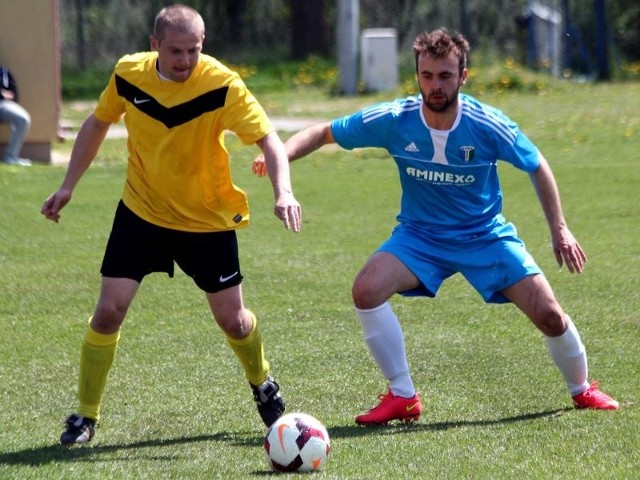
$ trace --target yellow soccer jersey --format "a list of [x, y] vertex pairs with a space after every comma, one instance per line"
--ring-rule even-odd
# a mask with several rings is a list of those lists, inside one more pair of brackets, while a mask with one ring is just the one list
[[123, 117], [128, 133], [128, 166], [123, 199], [128, 208], [144, 219], [158, 226], [184, 231], [203, 232], [235, 229], [247, 225], [249, 218], [248, 200], [245, 193], [232, 183], [229, 156], [224, 144], [225, 130], [234, 131], [244, 144], [253, 144], [274, 130], [263, 109], [237, 74], [210, 56], [200, 55], [198, 64], [187, 81], [182, 83], [160, 79], [156, 69], [157, 52], [144, 52], [123, 57], [117, 64], [108, 85], [101, 95], [94, 114], [99, 120], [114, 123]]

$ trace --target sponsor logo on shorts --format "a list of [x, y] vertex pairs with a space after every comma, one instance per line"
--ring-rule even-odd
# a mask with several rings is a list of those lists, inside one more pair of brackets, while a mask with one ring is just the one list
[[236, 276], [238, 273], [238, 271], [237, 271], [232, 274], [228, 276], [226, 276], [220, 275], [219, 280], [220, 283], [224, 283]]

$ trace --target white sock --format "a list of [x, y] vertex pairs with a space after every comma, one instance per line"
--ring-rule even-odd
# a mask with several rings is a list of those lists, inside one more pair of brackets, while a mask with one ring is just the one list
[[361, 309], [355, 308], [356, 313], [363, 330], [366, 343], [372, 356], [390, 385], [390, 390], [394, 395], [409, 398], [415, 396], [415, 389], [409, 371], [402, 329], [388, 302], [373, 309]]
[[581, 341], [579, 334], [570, 317], [567, 317], [568, 323], [568, 327], [565, 333], [557, 337], [553, 337], [545, 336], [546, 343], [550, 354], [555, 363], [562, 373], [564, 377], [571, 395], [574, 396], [582, 392], [588, 388], [588, 368], [585, 348]]

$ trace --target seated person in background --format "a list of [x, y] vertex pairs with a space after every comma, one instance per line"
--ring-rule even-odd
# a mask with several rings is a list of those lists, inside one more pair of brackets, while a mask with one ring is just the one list
[[1, 65], [0, 70], [0, 122], [10, 123], [11, 135], [3, 157], [3, 163], [25, 166], [31, 166], [31, 161], [26, 159], [20, 158], [19, 154], [31, 124], [31, 119], [30, 115], [18, 102], [18, 92], [16, 82], [7, 68]]

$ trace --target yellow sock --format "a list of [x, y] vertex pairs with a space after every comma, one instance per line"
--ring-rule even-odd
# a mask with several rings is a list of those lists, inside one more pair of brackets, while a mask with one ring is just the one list
[[264, 355], [263, 343], [261, 335], [257, 326], [257, 321], [255, 315], [250, 312], [253, 320], [253, 327], [250, 333], [246, 338], [238, 340], [226, 336], [227, 341], [230, 346], [239, 360], [245, 372], [245, 374], [250, 383], [256, 386], [260, 385], [266, 380], [270, 367]]
[[100, 406], [108, 375], [116, 353], [120, 332], [105, 335], [95, 331], [89, 326], [82, 345], [78, 391], [78, 398], [80, 405], [78, 413], [83, 416], [99, 420]]

